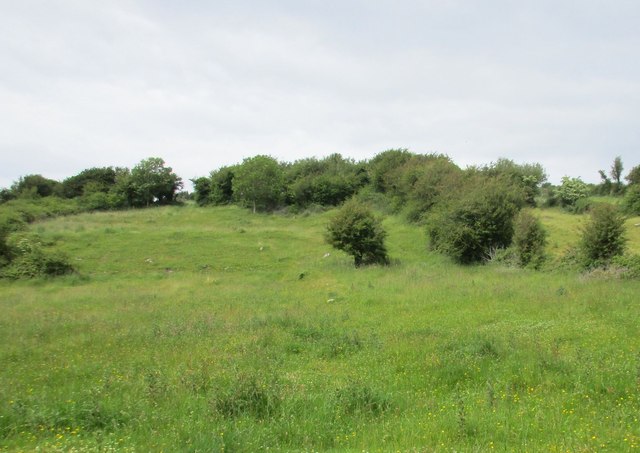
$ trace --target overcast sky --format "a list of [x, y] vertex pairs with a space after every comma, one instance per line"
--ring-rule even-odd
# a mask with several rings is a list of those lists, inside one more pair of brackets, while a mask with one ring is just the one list
[[0, 0], [0, 187], [6, 187], [23, 174], [38, 173], [60, 180], [94, 166], [133, 166], [145, 157], [160, 156], [185, 180], [257, 154], [268, 154], [285, 161], [334, 153], [360, 160], [390, 148], [406, 148], [419, 153], [437, 152], [449, 155], [458, 165], [485, 164], [504, 156], [519, 162], [540, 162], [555, 183], [565, 174], [597, 183], [599, 169], [608, 170], [615, 156], [621, 155], [626, 171], [640, 163], [640, 1], [634, 0], [308, 0], [189, 0]]

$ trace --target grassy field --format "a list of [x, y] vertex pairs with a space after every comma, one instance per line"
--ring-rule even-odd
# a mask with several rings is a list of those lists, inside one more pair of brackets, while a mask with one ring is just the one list
[[[0, 450], [5, 451], [400, 451], [577, 451], [632, 451], [640, 447], [640, 281], [605, 280], [569, 272], [537, 272], [491, 266], [460, 267], [426, 251], [424, 231], [392, 217], [385, 220], [392, 266], [354, 269], [350, 257], [330, 249], [322, 239], [330, 213], [294, 217], [257, 215], [238, 208], [171, 207], [114, 213], [82, 214], [35, 224], [31, 228], [68, 253], [81, 274], [49, 281], [0, 283]], [[550, 210], [539, 213], [550, 232], [549, 252], [556, 256], [577, 240], [581, 217]], [[640, 253], [640, 218], [629, 220], [630, 248]]]

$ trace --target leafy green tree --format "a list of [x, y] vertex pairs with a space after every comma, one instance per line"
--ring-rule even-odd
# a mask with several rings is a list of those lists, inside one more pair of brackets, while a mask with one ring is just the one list
[[409, 221], [419, 221], [439, 203], [455, 192], [455, 188], [459, 186], [464, 177], [464, 172], [450, 160], [448, 156], [436, 154], [419, 155], [412, 158], [403, 165], [390, 173], [390, 177], [396, 177], [398, 181], [395, 192], [394, 201], [397, 207], [404, 204], [404, 211]]
[[166, 167], [163, 159], [156, 157], [144, 159], [131, 170], [128, 180], [127, 194], [130, 205], [135, 207], [148, 206], [152, 204], [167, 204], [173, 202], [177, 192], [182, 186], [181, 178], [173, 172], [171, 167]]
[[465, 185], [458, 189], [457, 193], [445, 203], [440, 204], [433, 214], [428, 217], [427, 230], [431, 248], [452, 258], [457, 262], [464, 264], [476, 263], [490, 258], [496, 250], [506, 248], [511, 244], [514, 232], [514, 217], [524, 203], [524, 195], [521, 188], [504, 178], [489, 178], [476, 176]]
[[640, 165], [639, 165], [632, 168], [629, 173], [625, 178], [628, 181], [629, 185], [640, 185]]
[[0, 204], [1, 204], [16, 198], [16, 195], [12, 190], [5, 188], [1, 189], [0, 190]]
[[516, 253], [521, 266], [530, 266], [537, 269], [541, 266], [545, 258], [544, 250], [546, 245], [547, 237], [547, 233], [539, 219], [533, 215], [527, 210], [523, 210], [516, 216], [513, 242]]
[[532, 207], [536, 205], [535, 199], [540, 193], [541, 185], [548, 179], [545, 171], [541, 164], [537, 163], [516, 164], [512, 159], [500, 158], [496, 162], [482, 168], [481, 171], [490, 176], [501, 176], [510, 178], [514, 184], [522, 187], [526, 204]]
[[388, 264], [389, 260], [384, 242], [386, 235], [380, 221], [367, 206], [355, 200], [351, 200], [345, 203], [328, 225], [326, 238], [328, 243], [337, 249], [342, 250], [354, 257], [354, 262], [356, 267], [373, 264]]
[[414, 154], [406, 149], [390, 149], [377, 154], [374, 158], [370, 160], [369, 165], [370, 181], [376, 191], [384, 193], [394, 188], [397, 182], [394, 178], [390, 176], [394, 169], [400, 167], [411, 158]]
[[269, 156], [263, 155], [259, 155], [254, 157], [244, 159], [242, 163], [237, 168], [233, 178], [233, 193], [237, 200], [246, 206], [252, 208], [253, 212], [268, 210], [272, 210], [278, 207], [283, 200], [284, 190], [284, 176], [282, 167], [277, 160]]
[[90, 190], [86, 191], [91, 193], [98, 192], [108, 193], [111, 188], [115, 185], [116, 171], [113, 167], [106, 167], [102, 168], [92, 168], [84, 170], [77, 174], [66, 179], [62, 183], [62, 192], [65, 198], [74, 198], [82, 196], [85, 192], [85, 187], [90, 185]]
[[39, 174], [31, 174], [19, 178], [19, 180], [13, 184], [11, 190], [18, 197], [23, 198], [46, 197], [54, 195], [58, 193], [61, 184], [58, 181], [46, 178]]
[[612, 183], [611, 181], [607, 175], [603, 170], [598, 170], [601, 179], [601, 183], [598, 187], [598, 193], [601, 195], [608, 195], [612, 193], [613, 187]]
[[233, 202], [234, 196], [234, 189], [233, 182], [237, 166], [225, 166], [211, 173], [211, 193], [210, 197], [213, 204], [218, 205], [225, 205]]
[[597, 205], [592, 209], [589, 221], [582, 230], [582, 234], [580, 244], [580, 249], [584, 257], [586, 266], [591, 267], [609, 263], [612, 258], [624, 253], [626, 242], [624, 223], [624, 218], [616, 206], [605, 203]]
[[203, 206], [207, 205], [211, 203], [211, 178], [205, 177], [199, 177], [197, 178], [191, 179], [194, 189], [194, 198], [196, 202], [199, 206]]
[[368, 180], [365, 168], [352, 160], [343, 158], [340, 154], [335, 153], [321, 160], [315, 158], [299, 160], [288, 166], [285, 173], [288, 201], [300, 207], [305, 207], [311, 204], [328, 205], [337, 205], [350, 197], [366, 184]]
[[588, 185], [579, 178], [571, 178], [567, 176], [563, 176], [561, 184], [556, 191], [556, 195], [560, 201], [561, 206], [568, 208], [575, 206], [578, 201], [588, 197], [590, 193]]
[[622, 161], [620, 156], [617, 156], [614, 161], [611, 167], [610, 174], [611, 178], [615, 181], [614, 188], [614, 192], [617, 193], [621, 191], [622, 185], [621, 181], [623, 169], [624, 169]]

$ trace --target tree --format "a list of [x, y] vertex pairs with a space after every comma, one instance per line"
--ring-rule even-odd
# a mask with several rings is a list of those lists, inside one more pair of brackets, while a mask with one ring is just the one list
[[345, 203], [334, 218], [330, 222], [327, 228], [327, 242], [337, 249], [342, 250], [354, 257], [354, 263], [356, 267], [373, 264], [388, 264], [389, 260], [384, 242], [386, 234], [380, 222], [369, 208], [356, 200], [352, 200]]
[[421, 155], [408, 161], [390, 175], [397, 174], [398, 182], [395, 202], [405, 204], [404, 212], [410, 221], [419, 221], [440, 202], [447, 198], [452, 192], [452, 188], [458, 187], [463, 178], [464, 172], [450, 160], [448, 156], [433, 154], [429, 155]]
[[510, 180], [501, 178], [488, 178], [478, 175], [461, 188], [445, 203], [441, 203], [427, 221], [427, 231], [431, 248], [452, 258], [457, 262], [464, 264], [476, 263], [490, 258], [495, 251], [507, 247], [511, 244], [514, 232], [514, 216], [524, 204], [524, 195], [521, 188], [514, 185]]
[[287, 167], [285, 174], [288, 201], [300, 207], [305, 207], [311, 204], [328, 205], [337, 205], [350, 197], [366, 184], [368, 180], [365, 168], [352, 160], [343, 158], [340, 154], [335, 153], [321, 160], [313, 158], [299, 160]]
[[284, 180], [283, 169], [276, 159], [265, 155], [259, 155], [254, 157], [244, 159], [242, 164], [238, 166], [233, 178], [233, 193], [235, 198], [246, 206], [251, 207], [254, 213], [259, 210], [272, 210], [279, 206], [283, 199], [284, 191]]
[[390, 149], [376, 155], [369, 163], [370, 180], [373, 186], [376, 191], [384, 193], [391, 189], [395, 186], [394, 178], [390, 178], [389, 175], [393, 170], [401, 166], [415, 155], [406, 149]]
[[191, 179], [194, 189], [194, 196], [196, 203], [200, 206], [204, 206], [211, 203], [210, 194], [211, 196], [211, 178], [203, 177], [199, 177], [197, 178]]
[[585, 260], [585, 266], [590, 267], [606, 264], [614, 257], [623, 254], [626, 242], [624, 223], [624, 218], [620, 213], [616, 206], [609, 204], [601, 204], [594, 207], [591, 212], [589, 222], [584, 226], [579, 247]]
[[604, 170], [598, 170], [601, 179], [601, 183], [599, 186], [598, 192], [602, 195], [607, 195], [611, 194], [612, 190], [612, 183], [608, 176], [607, 175]]
[[522, 187], [524, 191], [526, 204], [532, 207], [536, 205], [535, 199], [540, 193], [540, 187], [547, 180], [547, 175], [541, 164], [537, 163], [533, 163], [517, 164], [512, 160], [504, 158], [499, 158], [496, 162], [482, 168], [480, 170], [490, 176], [504, 176], [510, 178], [513, 183]]
[[517, 256], [521, 266], [529, 266], [538, 269], [545, 259], [544, 249], [546, 244], [546, 239], [547, 233], [539, 219], [533, 215], [527, 210], [523, 210], [516, 216], [513, 242]]
[[611, 177], [615, 182], [614, 190], [616, 193], [621, 191], [622, 185], [621, 181], [623, 169], [624, 169], [622, 161], [620, 156], [617, 156], [614, 161], [611, 167], [610, 174]]
[[182, 186], [181, 178], [174, 174], [171, 167], [165, 167], [165, 163], [163, 159], [157, 157], [154, 157], [143, 160], [132, 169], [128, 181], [128, 193], [130, 205], [138, 207], [147, 206], [153, 203], [160, 204], [167, 204], [174, 201], [176, 193]]
[[212, 202], [216, 205], [225, 205], [231, 203], [233, 200], [234, 191], [233, 182], [237, 166], [228, 166], [222, 167], [216, 171], [211, 172], [211, 193], [210, 197]]
[[557, 189], [556, 193], [560, 201], [561, 206], [566, 207], [571, 207], [575, 206], [576, 202], [581, 199], [589, 197], [589, 189], [586, 183], [585, 183], [579, 178], [571, 178], [567, 176], [563, 176], [561, 186]]
[[112, 188], [115, 183], [116, 175], [116, 170], [112, 167], [106, 167], [102, 168], [92, 168], [84, 170], [77, 174], [66, 179], [62, 183], [62, 193], [67, 198], [74, 198], [82, 196], [85, 192], [86, 187], [90, 185], [90, 190], [86, 192], [101, 192], [106, 193]]
[[628, 181], [629, 185], [640, 185], [640, 165], [639, 165], [632, 168], [629, 173], [625, 178]]
[[39, 197], [46, 197], [54, 195], [58, 193], [60, 185], [58, 181], [46, 178], [39, 174], [31, 174], [19, 178], [19, 180], [12, 185], [11, 190], [18, 197], [26, 198]]

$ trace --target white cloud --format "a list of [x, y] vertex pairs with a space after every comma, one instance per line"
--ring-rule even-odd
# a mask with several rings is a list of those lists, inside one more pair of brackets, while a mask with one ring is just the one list
[[640, 33], [636, 27], [640, 6], [628, 1], [542, 2], [526, 5], [497, 0], [487, 2], [437, 1], [247, 2], [220, 2], [118, 1], [98, 3], [75, 0], [25, 1], [0, 4], [0, 54], [4, 68], [0, 75], [0, 186], [7, 186], [20, 175], [33, 172], [60, 179], [88, 167], [102, 165], [131, 166], [147, 156], [161, 156], [185, 179], [205, 174], [212, 169], [261, 152], [287, 160], [336, 152], [355, 158], [367, 158], [389, 147], [407, 147], [417, 152], [443, 152], [460, 164], [485, 163], [503, 156], [519, 161], [541, 162], [556, 181], [565, 173], [596, 181], [598, 168], [608, 168], [615, 155], [621, 155], [627, 167], [638, 164], [640, 93]]

